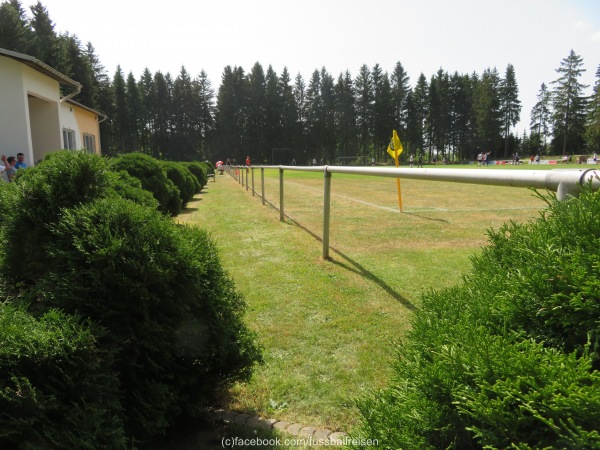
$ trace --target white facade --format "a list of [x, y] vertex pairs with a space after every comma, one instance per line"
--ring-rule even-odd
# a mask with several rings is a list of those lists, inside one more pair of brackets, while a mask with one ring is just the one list
[[[20, 152], [25, 155], [25, 161], [30, 167], [51, 152], [67, 148], [80, 149], [84, 147], [84, 139], [87, 143], [96, 142], [93, 152], [100, 154], [99, 117], [103, 115], [75, 102], [70, 101], [68, 97], [75, 95], [81, 90], [81, 85], [36, 59], [0, 48], [0, 155], [13, 156]], [[69, 95], [61, 98], [60, 87], [65, 87]], [[72, 142], [64, 143], [65, 134]]]

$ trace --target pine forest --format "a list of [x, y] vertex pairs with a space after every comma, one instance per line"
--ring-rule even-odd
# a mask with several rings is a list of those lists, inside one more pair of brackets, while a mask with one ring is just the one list
[[309, 164], [313, 159], [329, 164], [372, 161], [387, 163], [386, 149], [393, 129], [397, 130], [404, 147], [402, 159], [421, 153], [425, 161], [445, 159], [450, 162], [473, 160], [479, 152], [490, 152], [494, 159], [511, 159], [515, 151], [524, 156], [536, 154], [565, 155], [590, 154], [600, 149], [600, 65], [591, 97], [583, 95], [587, 87], [579, 81], [584, 68], [582, 58], [573, 50], [558, 64], [556, 80], [540, 84], [528, 132], [513, 129], [520, 119], [521, 105], [513, 64], [500, 71], [494, 67], [479, 73], [449, 73], [441, 69], [428, 77], [422, 73], [412, 80], [399, 60], [390, 74], [377, 64], [372, 67], [362, 66], [355, 76], [348, 71], [335, 75], [323, 67], [313, 72], [309, 79], [289, 73], [285, 67], [280, 74], [258, 62], [248, 69], [228, 66], [223, 69], [219, 85], [215, 90], [206, 73], [190, 74], [183, 65], [178, 74], [144, 71], [138, 78], [132, 73], [125, 74], [119, 65], [114, 74], [108, 74], [90, 41], [84, 45], [77, 36], [68, 33], [58, 34], [47, 10], [39, 1], [26, 12], [19, 0], [9, 0], [0, 4], [0, 48], [33, 56], [83, 85], [77, 101], [106, 115], [108, 119], [101, 123], [102, 151], [108, 156], [138, 151], [162, 159], [181, 161], [229, 159], [242, 163], [248, 154], [254, 164], [289, 164], [293, 158], [300, 164]]

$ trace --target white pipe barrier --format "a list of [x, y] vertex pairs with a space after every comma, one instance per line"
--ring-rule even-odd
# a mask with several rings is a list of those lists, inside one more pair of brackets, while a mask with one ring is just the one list
[[[280, 220], [284, 222], [284, 182], [283, 175], [285, 170], [295, 171], [318, 172], [324, 172], [323, 240], [322, 238], [323, 250], [322, 255], [323, 259], [329, 259], [329, 236], [331, 185], [331, 174], [336, 173], [437, 181], [503, 186], [523, 187], [549, 190], [557, 193], [557, 200], [564, 200], [569, 196], [578, 197], [581, 185], [588, 182], [592, 182], [592, 188], [596, 190], [600, 189], [600, 171], [593, 169], [553, 169], [549, 170], [481, 169], [423, 168], [366, 167], [352, 166], [281, 166], [261, 166], [261, 193], [263, 206], [265, 202], [264, 177], [264, 169], [279, 169], [280, 199]], [[246, 166], [236, 166], [241, 169]], [[254, 195], [254, 182], [252, 188]], [[255, 167], [251, 167], [253, 173]]]

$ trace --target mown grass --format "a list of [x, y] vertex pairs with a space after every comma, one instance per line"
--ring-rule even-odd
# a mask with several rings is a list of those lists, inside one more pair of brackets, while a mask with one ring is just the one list
[[[395, 179], [334, 174], [332, 183], [330, 261], [321, 260], [323, 177], [320, 173], [285, 172], [285, 222], [279, 222], [278, 171], [264, 170], [267, 205], [263, 206], [258, 192], [256, 196], [227, 175], [217, 176], [178, 219], [208, 229], [218, 244], [223, 265], [229, 271], [248, 304], [247, 323], [257, 334], [264, 351], [265, 364], [257, 367], [251, 382], [237, 385], [223, 397], [221, 406], [233, 410], [347, 432], [356, 422], [357, 414], [352, 400], [363, 393], [386, 385], [391, 373], [392, 343], [400, 339], [409, 325], [411, 311], [419, 307], [420, 293], [456, 284], [470, 267], [470, 257], [486, 243], [486, 230], [499, 227], [508, 220], [526, 221], [538, 215], [545, 204], [528, 189], [413, 180], [402, 180], [403, 214], [398, 211]], [[255, 170], [255, 189], [260, 191], [260, 170]]]

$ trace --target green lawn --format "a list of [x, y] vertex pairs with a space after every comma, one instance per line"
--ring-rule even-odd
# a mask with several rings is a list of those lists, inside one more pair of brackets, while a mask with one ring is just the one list
[[[257, 368], [251, 382], [237, 385], [223, 396], [221, 406], [228, 409], [347, 432], [358, 419], [352, 400], [365, 392], [385, 386], [389, 378], [394, 343], [401, 339], [409, 324], [411, 311], [419, 307], [420, 294], [431, 289], [455, 285], [470, 267], [470, 257], [486, 243], [486, 230], [500, 226], [508, 220], [525, 221], [537, 216], [545, 204], [528, 189], [402, 179], [403, 213], [399, 213], [395, 179], [334, 174], [332, 179], [330, 261], [321, 260], [323, 192], [323, 175], [319, 173], [285, 172], [285, 222], [279, 222], [278, 170], [265, 170], [266, 206], [236, 181], [226, 175], [216, 177], [179, 218], [183, 222], [197, 225], [209, 230], [219, 247], [223, 265], [229, 271], [249, 305], [245, 321], [257, 334], [264, 351], [265, 363]], [[260, 192], [260, 170], [255, 170], [255, 188]], [[539, 165], [536, 170], [555, 167]]]

